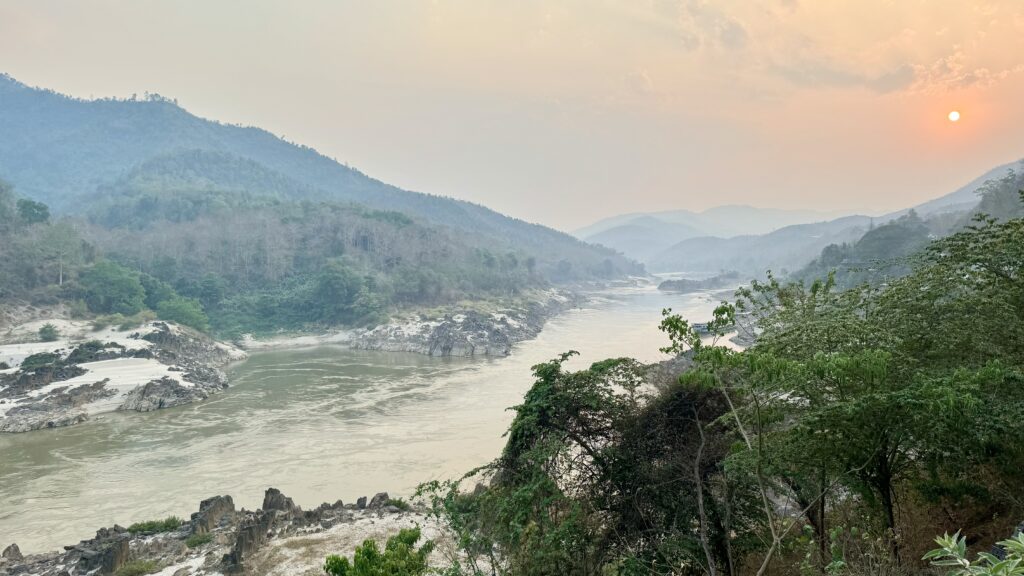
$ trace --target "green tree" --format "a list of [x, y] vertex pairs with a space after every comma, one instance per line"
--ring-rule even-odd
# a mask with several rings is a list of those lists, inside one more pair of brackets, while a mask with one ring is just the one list
[[86, 269], [81, 275], [80, 280], [83, 298], [91, 311], [99, 313], [116, 313], [133, 316], [144, 308], [146, 294], [137, 274], [133, 271], [110, 261], [103, 260]]
[[353, 305], [362, 286], [362, 278], [342, 262], [336, 260], [327, 264], [316, 277], [312, 297], [316, 317], [310, 319], [332, 324], [345, 322], [351, 320], [353, 315]]
[[163, 302], [174, 298], [178, 296], [174, 289], [167, 283], [159, 279], [148, 274], [143, 273], [139, 275], [139, 280], [143, 287], [145, 292], [145, 306], [152, 310], [157, 310], [159, 305]]
[[175, 322], [204, 332], [209, 330], [209, 320], [198, 300], [176, 296], [159, 303], [156, 311], [160, 319]]
[[23, 198], [17, 200], [17, 210], [19, 218], [23, 223], [28, 225], [47, 222], [50, 217], [48, 205], [42, 203]]

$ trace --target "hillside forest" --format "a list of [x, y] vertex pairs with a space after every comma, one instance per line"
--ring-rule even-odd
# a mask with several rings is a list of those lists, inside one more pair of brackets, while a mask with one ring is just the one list
[[[805, 282], [768, 277], [737, 291], [734, 300], [721, 303], [704, 339], [687, 320], [666, 309], [661, 325], [672, 360], [651, 366], [617, 357], [574, 371], [565, 366], [573, 351], [534, 367], [535, 382], [518, 407], [501, 457], [455, 481], [427, 483], [420, 489], [457, 537], [461, 552], [448, 574], [584, 575], [603, 574], [762, 575], [819, 574], [841, 576], [944, 574], [989, 576], [1015, 574], [1024, 548], [1018, 540], [992, 547], [1012, 536], [1024, 513], [1024, 282], [1024, 191], [1009, 189], [1017, 180], [1008, 179], [985, 188], [980, 211], [943, 238], [921, 241], [925, 226], [911, 213], [876, 234], [908, 254], [885, 282], [841, 287], [834, 271]], [[724, 345], [727, 334], [736, 329], [755, 333], [757, 342], [742, 352]], [[848, 249], [857, 258], [872, 256], [875, 238]]]

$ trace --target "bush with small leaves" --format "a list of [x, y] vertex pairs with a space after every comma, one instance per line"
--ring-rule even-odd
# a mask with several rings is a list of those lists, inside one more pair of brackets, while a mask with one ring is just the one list
[[427, 541], [416, 550], [415, 545], [420, 538], [422, 532], [417, 528], [403, 529], [396, 535], [389, 538], [382, 553], [375, 541], [367, 540], [360, 546], [356, 548], [352, 562], [346, 557], [332, 555], [327, 557], [324, 567], [325, 572], [332, 576], [419, 576], [425, 574], [428, 568], [427, 559], [434, 547], [433, 541]]
[[115, 576], [142, 576], [158, 572], [159, 566], [156, 562], [150, 561], [136, 560], [125, 564], [115, 572]]
[[50, 323], [46, 323], [39, 329], [38, 334], [39, 337], [42, 342], [52, 342], [57, 340], [60, 336], [59, 331], [56, 326]]
[[128, 531], [133, 534], [146, 533], [160, 533], [173, 531], [179, 528], [183, 523], [181, 519], [172, 516], [162, 520], [154, 520], [132, 524], [128, 527]]
[[407, 501], [402, 498], [393, 498], [388, 500], [388, 505], [393, 506], [403, 511], [407, 511], [411, 509], [411, 504]]
[[202, 534], [194, 534], [188, 537], [185, 541], [186, 546], [189, 548], [195, 548], [206, 544], [212, 542], [214, 536], [210, 533], [204, 533]]
[[60, 356], [53, 353], [43, 352], [28, 356], [21, 362], [20, 369], [25, 373], [37, 371], [42, 369], [55, 368], [61, 360]]

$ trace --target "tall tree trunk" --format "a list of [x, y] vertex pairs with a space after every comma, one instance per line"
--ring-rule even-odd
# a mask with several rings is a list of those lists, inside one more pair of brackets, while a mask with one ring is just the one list
[[700, 524], [699, 529], [699, 534], [701, 543], [708, 565], [708, 572], [709, 576], [717, 576], [717, 572], [714, 557], [710, 549], [708, 535], [708, 521], [704, 506], [703, 491], [703, 483], [700, 471], [700, 467], [704, 448], [706, 440], [700, 420], [695, 406], [693, 409], [695, 423], [699, 432], [700, 442], [694, 459], [693, 474], [693, 478], [697, 492], [697, 500]]

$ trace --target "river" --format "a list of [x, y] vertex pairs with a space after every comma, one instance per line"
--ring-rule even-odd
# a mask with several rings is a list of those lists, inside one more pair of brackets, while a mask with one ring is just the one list
[[647, 362], [666, 358], [658, 350], [667, 340], [657, 328], [662, 308], [671, 307], [694, 321], [708, 320], [717, 300], [708, 294], [670, 295], [646, 288], [606, 291], [582, 308], [567, 312], [551, 320], [537, 339], [517, 344], [510, 357], [497, 359], [437, 359], [412, 354], [357, 351], [334, 347], [259, 352], [228, 370], [232, 387], [207, 402], [148, 413], [114, 413], [74, 427], [0, 436], [0, 548], [16, 541], [24, 552], [43, 552], [92, 536], [96, 528], [176, 515], [184, 518], [197, 509], [199, 500], [218, 494], [231, 494], [239, 506], [258, 508], [265, 488], [275, 486], [305, 507], [387, 491], [394, 495], [409, 495], [422, 481], [455, 476], [497, 456], [503, 445], [502, 435], [513, 416], [506, 408], [518, 403], [532, 382], [530, 367], [573, 348], [582, 354], [571, 364], [576, 367], [611, 356], [631, 356]]

